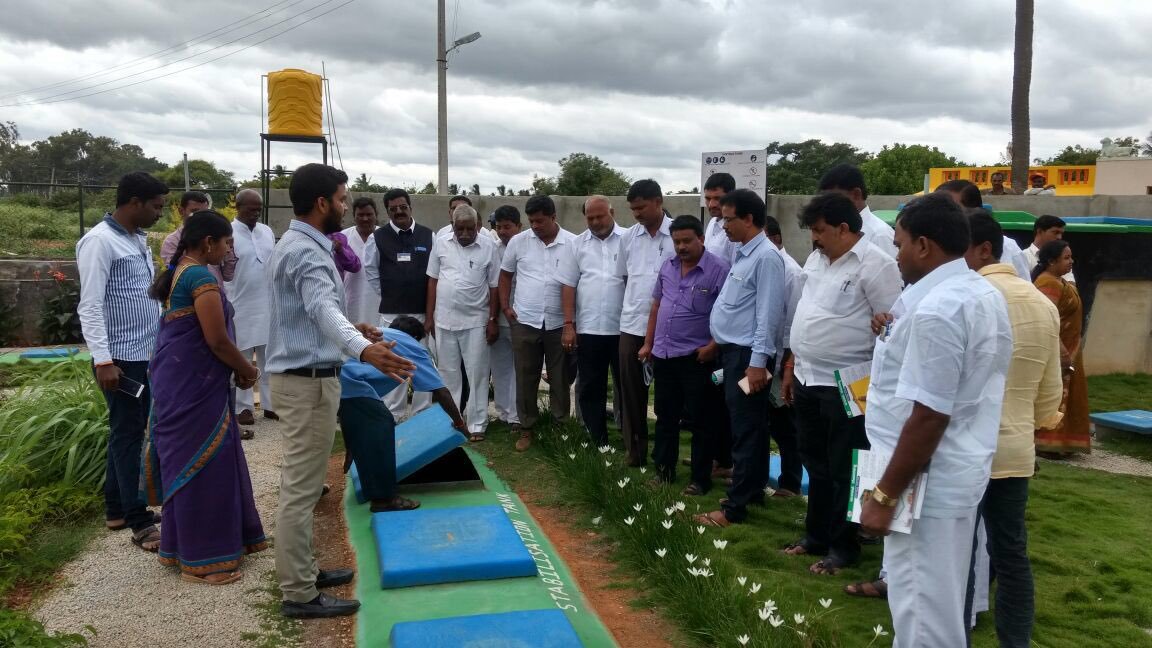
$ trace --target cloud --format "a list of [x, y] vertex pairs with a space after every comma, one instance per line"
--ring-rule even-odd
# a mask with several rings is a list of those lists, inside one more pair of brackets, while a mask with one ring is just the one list
[[[560, 158], [576, 150], [599, 156], [632, 177], [655, 177], [671, 190], [697, 186], [701, 150], [762, 147], [771, 141], [843, 140], [870, 151], [894, 142], [927, 143], [969, 162], [994, 162], [1008, 141], [1014, 17], [1001, 1], [975, 0], [960, 7], [938, 0], [912, 4], [841, 1], [648, 0], [628, 3], [545, 0], [484, 1], [448, 4], [449, 39], [479, 30], [484, 36], [451, 56], [448, 80], [451, 181], [466, 185], [528, 187], [533, 174], [552, 175]], [[0, 119], [17, 121], [25, 138], [37, 139], [75, 126], [141, 145], [150, 154], [171, 162], [187, 151], [250, 178], [259, 164], [260, 75], [286, 66], [328, 70], [341, 153], [350, 174], [368, 173], [377, 183], [422, 185], [436, 176], [435, 4], [357, 1], [308, 23], [306, 19], [339, 6], [344, 0], [290, 0], [242, 9], [222, 0], [177, 5], [137, 0], [95, 2], [11, 0], [0, 30], [0, 104], [12, 103], [10, 93], [100, 73], [172, 45], [192, 44], [82, 82], [23, 95], [24, 101], [140, 73], [78, 94], [142, 83], [72, 102], [0, 109]], [[1033, 157], [1048, 155], [1068, 144], [1094, 145], [1102, 136], [1145, 135], [1152, 127], [1146, 108], [1152, 100], [1151, 44], [1132, 26], [1152, 21], [1152, 4], [1115, 1], [1052, 0], [1037, 9], [1032, 93]], [[303, 25], [284, 36], [202, 67], [181, 70], [294, 25]], [[313, 158], [311, 149], [274, 145], [274, 161], [290, 166]], [[213, 51], [207, 50], [287, 18], [283, 25]], [[190, 60], [152, 71], [146, 69], [198, 53]]]

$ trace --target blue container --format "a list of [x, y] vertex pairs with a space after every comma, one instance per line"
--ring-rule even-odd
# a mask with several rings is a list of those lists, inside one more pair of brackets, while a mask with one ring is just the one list
[[393, 626], [389, 643], [392, 648], [446, 648], [477, 647], [553, 648], [582, 648], [583, 644], [563, 612], [556, 610], [534, 610], [398, 623]]
[[378, 552], [382, 588], [386, 589], [440, 583], [520, 577], [537, 575], [536, 563], [500, 505], [373, 513], [371, 525]]
[[[407, 420], [395, 428], [397, 481], [401, 481], [425, 466], [465, 443], [465, 439], [452, 425], [451, 420], [439, 405], [434, 405]], [[366, 501], [363, 495], [358, 471], [354, 463], [348, 472], [358, 504]]]
[[1152, 412], [1141, 410], [1129, 410], [1107, 413], [1090, 414], [1090, 420], [1099, 426], [1111, 428], [1144, 435], [1152, 435]]

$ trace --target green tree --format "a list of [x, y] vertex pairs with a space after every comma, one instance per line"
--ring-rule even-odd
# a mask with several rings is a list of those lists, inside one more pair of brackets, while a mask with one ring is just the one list
[[424, 186], [424, 187], [417, 192], [408, 191], [410, 193], [427, 194], [431, 194], [433, 195], [438, 193], [438, 190], [436, 184], [430, 181]]
[[378, 184], [372, 182], [371, 178], [366, 175], [366, 173], [361, 173], [349, 188], [352, 191], [360, 192], [383, 193], [387, 192], [389, 188], [387, 186]]
[[1034, 162], [1038, 165], [1049, 166], [1076, 165], [1074, 166], [1090, 165], [1094, 165], [1101, 152], [1100, 148], [1086, 148], [1078, 144], [1067, 146], [1054, 156], [1047, 158], [1035, 158]]
[[504, 196], [508, 195], [507, 192], [507, 187], [502, 184], [496, 187], [497, 195]]
[[479, 195], [480, 193], [480, 189], [478, 184], [473, 184], [470, 189], [472, 194], [475, 195]]
[[556, 180], [555, 193], [559, 195], [580, 196], [599, 194], [612, 196], [625, 194], [630, 186], [630, 179], [597, 157], [582, 153], [573, 153], [559, 160], [560, 172]]
[[772, 142], [765, 151], [769, 156], [776, 155], [780, 157], [768, 166], [765, 181], [767, 193], [775, 194], [813, 194], [817, 192], [819, 178], [830, 168], [838, 164], [846, 163], [858, 165], [869, 159], [870, 155], [849, 144], [843, 143], [826, 144], [817, 139], [812, 139], [804, 142], [792, 143]]
[[113, 138], [93, 135], [86, 130], [74, 129], [32, 143], [30, 164], [54, 170], [57, 180], [71, 182], [82, 180], [89, 183], [116, 184], [120, 177], [126, 173], [139, 170], [155, 173], [166, 168], [164, 164], [154, 158], [146, 156], [142, 148], [133, 144], [122, 144]]
[[[236, 184], [233, 174], [218, 168], [212, 162], [200, 159], [193, 159], [188, 161], [189, 175], [189, 188], [194, 189], [216, 189], [231, 188]], [[184, 169], [183, 160], [180, 160], [168, 168], [155, 172], [156, 177], [164, 182], [174, 190], [184, 187]]]
[[870, 193], [881, 195], [904, 195], [918, 192], [924, 188], [924, 177], [932, 167], [948, 167], [965, 166], [953, 157], [948, 155], [936, 148], [917, 144], [911, 145], [897, 143], [890, 146], [884, 146], [873, 158], [862, 163], [860, 168]]
[[448, 185], [448, 195], [459, 195], [459, 188], [456, 183], [452, 183]]
[[543, 177], [533, 174], [533, 178], [531, 185], [532, 189], [530, 193], [525, 193], [520, 195], [558, 195], [557, 188], [557, 183], [555, 179], [551, 177]]

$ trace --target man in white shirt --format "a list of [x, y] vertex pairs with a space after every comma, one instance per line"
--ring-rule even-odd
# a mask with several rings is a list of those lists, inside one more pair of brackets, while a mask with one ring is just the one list
[[620, 321], [624, 292], [624, 281], [616, 272], [620, 241], [625, 230], [616, 224], [613, 209], [607, 196], [595, 195], [589, 197], [582, 206], [588, 229], [576, 237], [570, 253], [562, 262], [559, 274], [565, 323], [561, 342], [568, 353], [575, 352], [579, 377], [577, 385], [577, 405], [592, 441], [598, 446], [608, 445], [608, 437], [606, 413], [608, 376], [610, 371], [615, 385], [619, 383], [618, 365]]
[[730, 264], [734, 262], [739, 244], [730, 241], [723, 229], [723, 222], [720, 202], [723, 197], [735, 189], [735, 180], [730, 174], [723, 172], [711, 174], [703, 186], [703, 198], [709, 214], [709, 219], [705, 226], [705, 249]]
[[[514, 434], [519, 434], [520, 424], [516, 402], [516, 378], [511, 336], [511, 325], [501, 310], [497, 320], [499, 331], [497, 340], [490, 347], [490, 360], [492, 379], [493, 402], [498, 420], [508, 424]], [[492, 229], [497, 236], [496, 258], [498, 266], [502, 263], [509, 241], [522, 231], [521, 215], [518, 209], [511, 205], [503, 205], [495, 210], [490, 219]], [[515, 282], [514, 277], [510, 290], [513, 299], [515, 294]]]
[[648, 432], [648, 385], [645, 379], [644, 363], [637, 357], [644, 343], [653, 298], [652, 293], [661, 265], [676, 253], [669, 230], [671, 219], [664, 210], [662, 189], [655, 180], [645, 179], [633, 183], [629, 189], [627, 199], [637, 223], [625, 231], [621, 238], [616, 273], [626, 281], [620, 323], [619, 366], [621, 393], [621, 430], [629, 466], [644, 466], [647, 460]]
[[[1037, 265], [1039, 248], [1050, 241], [1063, 239], [1066, 225], [1064, 219], [1051, 215], [1042, 215], [1035, 220], [1034, 227], [1034, 238], [1032, 244], [1026, 249], [1022, 251], [1030, 272]], [[1061, 278], [1068, 282], [1075, 283], [1074, 273], [1070, 271]], [[1027, 277], [1031, 280], [1031, 274]]]
[[[266, 349], [271, 323], [271, 299], [272, 281], [268, 268], [276, 243], [275, 235], [269, 226], [259, 222], [263, 207], [261, 194], [254, 189], [244, 189], [237, 193], [235, 200], [237, 215], [233, 223], [233, 249], [237, 258], [234, 274], [231, 281], [225, 284], [227, 295], [235, 310], [234, 322], [237, 347], [246, 358], [255, 358], [260, 374], [259, 382], [260, 402], [265, 418], [276, 420], [280, 419], [272, 408], [269, 375], [265, 371]], [[253, 388], [242, 390], [236, 387], [235, 402], [238, 424], [253, 425], [255, 408]], [[246, 439], [252, 438], [252, 431], [246, 430], [241, 437]]]
[[490, 238], [478, 235], [479, 221], [474, 208], [461, 204], [453, 215], [454, 237], [437, 240], [428, 264], [428, 305], [425, 320], [426, 327], [432, 326], [437, 339], [440, 373], [455, 402], [461, 405], [465, 376], [471, 384], [471, 396], [463, 413], [466, 420], [471, 441], [483, 441], [487, 427], [487, 385], [490, 363], [489, 345], [495, 342], [498, 334], [497, 317], [499, 268], [496, 257], [496, 245]]
[[1045, 177], [1041, 175], [1033, 175], [1030, 179], [1031, 183], [1031, 187], [1023, 192], [1024, 195], [1056, 196], [1055, 185], [1046, 185]]
[[[450, 198], [449, 203], [449, 223], [436, 231], [436, 239], [442, 239], [451, 238], [454, 234], [453, 227], [454, 223], [453, 216], [455, 209], [461, 205], [465, 205], [470, 207], [474, 207], [471, 199], [465, 195], [457, 195]], [[479, 234], [489, 238], [494, 242], [498, 242], [498, 238], [494, 231], [480, 223]]]
[[[945, 195], [931, 194], [911, 201], [902, 211], [895, 227], [900, 272], [909, 286], [901, 295], [881, 329], [873, 358], [865, 429], [873, 452], [892, 457], [876, 487], [862, 497], [861, 527], [868, 533], [885, 536], [885, 563], [896, 644], [902, 646], [965, 646], [967, 641], [967, 622], [964, 611], [978, 505], [988, 483], [992, 459], [997, 444], [1006, 375], [1012, 355], [1012, 336], [1005, 300], [996, 288], [968, 268], [962, 257], [969, 247], [970, 230], [961, 208]], [[906, 488], [930, 464], [921, 518], [915, 520], [910, 534], [888, 534], [897, 502]]]
[[861, 231], [865, 239], [872, 243], [891, 257], [896, 258], [896, 249], [893, 243], [894, 229], [872, 213], [866, 202], [868, 194], [862, 173], [857, 167], [849, 164], [839, 164], [828, 170], [820, 180], [819, 191], [835, 191], [849, 197], [860, 214], [862, 220]]
[[[568, 418], [570, 411], [570, 385], [567, 355], [561, 343], [564, 321], [558, 272], [565, 255], [569, 254], [575, 236], [558, 225], [554, 201], [549, 196], [533, 196], [525, 207], [531, 229], [512, 238], [503, 257], [499, 282], [499, 294], [502, 310], [510, 323], [517, 382], [517, 408], [521, 426], [519, 439], [516, 444], [517, 451], [526, 451], [531, 445], [539, 412], [537, 398], [542, 365], [546, 364], [549, 377], [550, 411], [556, 419]], [[513, 302], [512, 295], [513, 277], [517, 283]]]
[[[379, 319], [378, 308], [379, 300], [367, 277], [366, 266], [362, 263], [361, 270], [354, 272], [345, 272], [343, 282], [346, 298], [347, 315], [349, 320], [358, 323], [374, 323]], [[360, 196], [353, 201], [352, 209], [355, 224], [342, 231], [352, 252], [363, 262], [367, 246], [378, 226], [378, 210], [375, 200], [369, 196]]]
[[810, 567], [811, 573], [831, 575], [858, 562], [860, 554], [857, 525], [846, 521], [851, 486], [853, 449], [868, 449], [864, 417], [849, 418], [844, 409], [834, 372], [870, 361], [875, 342], [870, 326], [874, 315], [889, 312], [904, 286], [895, 261], [861, 235], [861, 217], [849, 197], [831, 191], [815, 196], [801, 213], [801, 224], [810, 231], [815, 248], [805, 263], [803, 290], [791, 328], [791, 360], [785, 362], [782, 392], [785, 401], [794, 403], [801, 455], [810, 479], [804, 537], [784, 549], [790, 555], [826, 556]]

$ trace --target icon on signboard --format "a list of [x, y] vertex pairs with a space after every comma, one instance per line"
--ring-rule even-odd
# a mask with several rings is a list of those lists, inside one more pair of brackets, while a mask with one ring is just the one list
[[752, 175], [756, 175], [758, 172], [758, 170], [756, 166], [750, 166], [749, 171]]
[[707, 164], [711, 164], [713, 160], [714, 159], [710, 156], [709, 156], [705, 158], [705, 163]]
[[758, 158], [757, 154], [752, 154], [750, 157], [750, 161], [752, 162], [756, 162]]
[[720, 156], [719, 158], [719, 162], [720, 164], [724, 164], [726, 161], [726, 160], [725, 156]]
[[758, 187], [758, 183], [756, 179], [749, 179], [748, 182], [748, 187], [751, 189], [755, 189]]

